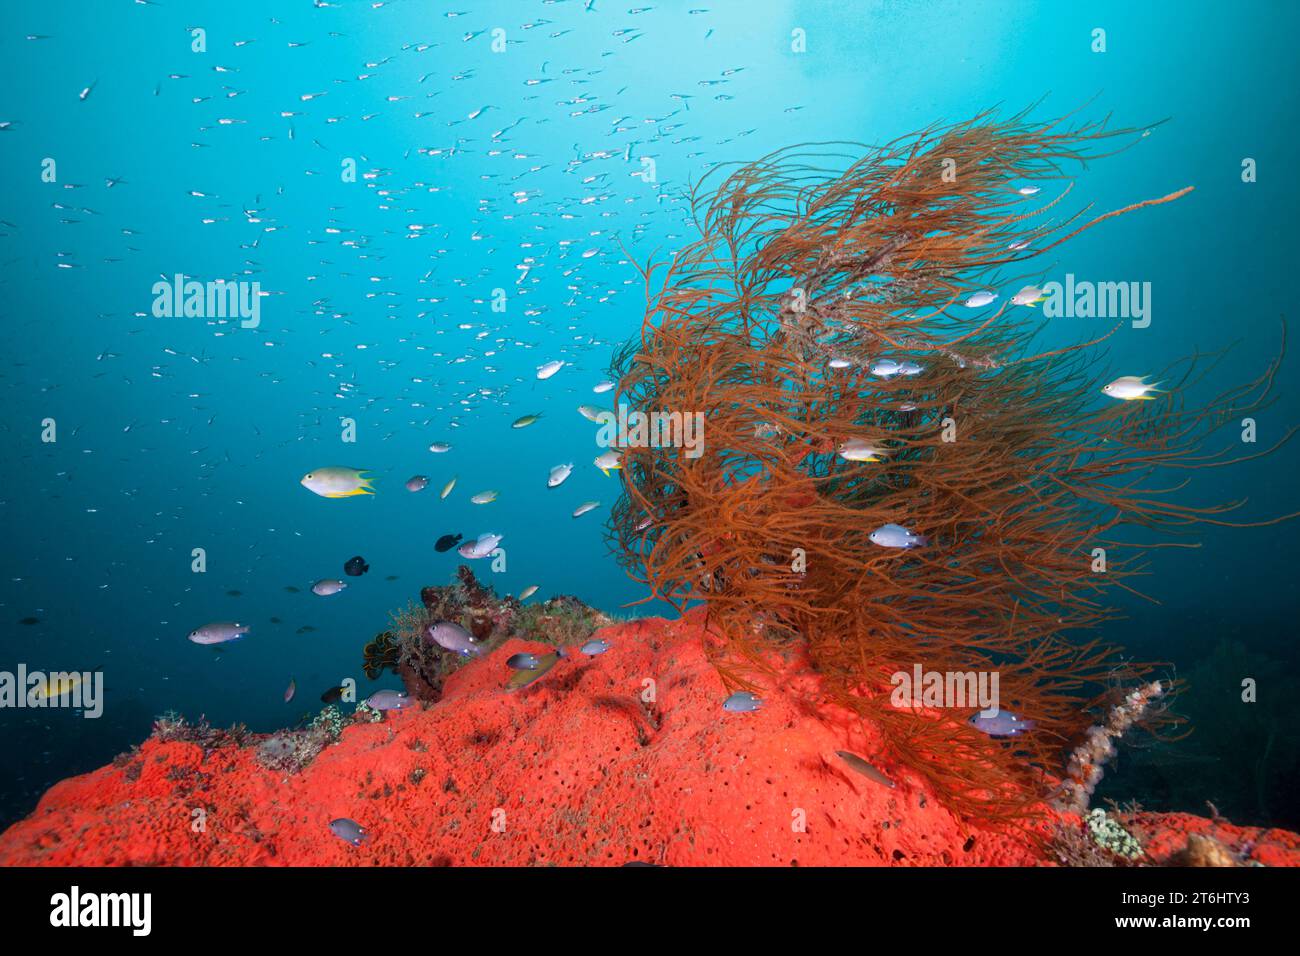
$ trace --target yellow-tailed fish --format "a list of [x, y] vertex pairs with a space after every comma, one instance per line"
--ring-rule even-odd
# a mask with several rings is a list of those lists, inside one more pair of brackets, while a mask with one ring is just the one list
[[593, 463], [607, 476], [611, 470], [621, 469], [621, 453], [611, 448], [595, 458]]
[[1012, 297], [1011, 302], [1013, 305], [1033, 307], [1047, 298], [1042, 289], [1031, 285], [1023, 288]]
[[537, 666], [532, 669], [517, 670], [506, 683], [506, 690], [512, 690], [519, 689], [527, 686], [545, 674], [557, 663], [561, 656], [557, 651], [537, 659]]
[[308, 473], [299, 481], [303, 486], [319, 496], [330, 498], [339, 498], [360, 495], [375, 494], [370, 484], [372, 479], [364, 474], [367, 469], [357, 469], [339, 466], [327, 466]]
[[840, 443], [837, 449], [839, 456], [847, 461], [860, 462], [881, 462], [885, 453], [878, 444], [861, 438], [852, 438]]
[[74, 689], [82, 683], [82, 675], [78, 673], [59, 674], [55, 680], [56, 675], [48, 675], [30, 691], [28, 699], [34, 702], [46, 700], [57, 700]]
[[1102, 392], [1113, 398], [1126, 401], [1139, 400], [1153, 400], [1157, 391], [1154, 384], [1149, 384], [1144, 381], [1145, 376], [1123, 376], [1102, 387]]

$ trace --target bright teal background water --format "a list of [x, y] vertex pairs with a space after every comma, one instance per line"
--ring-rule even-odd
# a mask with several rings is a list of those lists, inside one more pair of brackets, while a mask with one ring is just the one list
[[[63, 712], [2, 711], [0, 820], [27, 811], [50, 781], [99, 765], [146, 734], [152, 716], [169, 708], [265, 730], [292, 722], [321, 690], [358, 671], [360, 647], [422, 584], [445, 583], [457, 560], [431, 550], [441, 533], [504, 532], [509, 571], [491, 582], [502, 592], [540, 583], [540, 597], [569, 592], [609, 610], [643, 595], [610, 560], [600, 526], [618, 486], [593, 468], [592, 429], [574, 410], [601, 378], [611, 346], [639, 329], [640, 284], [617, 239], [641, 261], [688, 239], [680, 193], [714, 162], [749, 159], [800, 141], [885, 141], [940, 120], [958, 121], [997, 103], [1016, 111], [1048, 94], [1041, 116], [1074, 110], [1136, 126], [1171, 117], [1137, 148], [1083, 172], [1071, 200], [1104, 210], [1194, 184], [1190, 198], [1109, 223], [1068, 245], [1050, 275], [1153, 283], [1153, 326], [1114, 338], [1104, 369], [1120, 374], [1156, 369], [1186, 353], [1240, 343], [1210, 383], [1225, 387], [1262, 370], [1293, 298], [1298, 5], [1290, 3], [1044, 3], [662, 2], [507, 2], [271, 3], [263, 2], [51, 2], [6, 6], [0, 40], [0, 216], [4, 565], [0, 583], [1, 667], [104, 668], [110, 697], [103, 720]], [[1159, 610], [1125, 600], [1135, 618], [1108, 635], [1182, 664], [1227, 634], [1282, 656], [1295, 633], [1295, 525], [1201, 534], [1202, 550], [1163, 552], [1145, 589], [1165, 602]], [[257, 331], [149, 316], [152, 282], [180, 271], [200, 279], [257, 278], [268, 296]], [[1252, 517], [1293, 511], [1300, 447], [1204, 477], [1196, 500], [1249, 497]], [[328, 502], [299, 487], [302, 473], [325, 464], [363, 465], [379, 475], [376, 497]], [[226, 618], [252, 623], [253, 634], [220, 657], [183, 639], [194, 626]], [[1286, 359], [1278, 403], [1259, 417], [1262, 444], [1297, 422], [1296, 359]], [[359, 552], [372, 572], [332, 599], [306, 591]], [[1089, 320], [1060, 320], [1044, 338], [1062, 345], [1096, 333]], [[383, 175], [348, 185], [338, 175], [344, 156]], [[560, 490], [545, 489], [547, 468], [573, 460], [576, 473]], [[535, 381], [534, 367], [557, 356], [573, 363], [548, 382]], [[338, 418], [356, 418], [358, 443], [340, 444]], [[637, 178], [642, 155], [656, 160], [658, 184]], [[58, 444], [39, 442], [43, 418], [58, 420]], [[208, 53], [190, 52], [193, 26], [207, 29]], [[58, 161], [58, 184], [40, 182], [42, 158]], [[208, 573], [190, 573], [193, 547], [207, 549]], [[1242, 158], [1258, 160], [1259, 182], [1241, 183]], [[400, 484], [420, 472], [432, 487], [412, 496]], [[486, 307], [495, 288], [509, 290], [506, 314]], [[476, 508], [467, 496], [493, 487], [498, 502]], [[569, 517], [586, 498], [605, 502], [595, 515]], [[1093, 27], [1107, 30], [1107, 53], [1091, 53]], [[513, 418], [541, 411], [539, 425], [511, 431]], [[280, 695], [292, 675], [302, 696], [287, 707]], [[793, 29], [807, 31], [807, 53], [791, 52]], [[507, 52], [490, 51], [495, 27], [506, 30]], [[445, 502], [435, 492], [454, 473], [460, 482]], [[450, 455], [428, 454], [433, 440], [453, 441]]]

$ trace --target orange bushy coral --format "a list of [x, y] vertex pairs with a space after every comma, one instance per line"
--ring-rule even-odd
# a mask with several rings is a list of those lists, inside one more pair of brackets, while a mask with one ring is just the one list
[[[846, 158], [827, 147], [787, 151], [715, 175], [696, 190], [693, 205], [701, 238], [663, 266], [647, 266], [648, 304], [642, 335], [614, 358], [619, 403], [643, 412], [703, 413], [704, 447], [623, 447], [624, 494], [612, 513], [611, 531], [628, 571], [677, 606], [706, 601], [717, 664], [729, 685], [750, 687], [774, 644], [802, 640], [830, 698], [883, 729], [892, 758], [924, 774], [954, 809], [995, 822], [1022, 821], [1053, 784], [1064, 754], [1123, 687], [1149, 676], [1152, 666], [1120, 663], [1113, 648], [1068, 637], [1112, 618], [1106, 593], [1141, 572], [1149, 548], [1116, 536], [1128, 524], [1159, 531], [1222, 518], [1234, 505], [1192, 506], [1158, 472], [1226, 463], [1226, 456], [1202, 453], [1202, 441], [1215, 426], [1266, 399], [1276, 367], [1202, 409], [1186, 409], [1177, 389], [1194, 375], [1195, 361], [1167, 371], [1158, 401], [1101, 400], [1090, 367], [1095, 341], [1034, 355], [1035, 311], [1003, 304], [980, 311], [961, 307], [973, 290], [1018, 282], [1004, 273], [1107, 218], [1184, 196], [1192, 187], [1091, 218], [1055, 212], [1070, 191], [1064, 167], [1092, 158], [1104, 144], [1136, 143], [1139, 132], [983, 115], [961, 125], [935, 129]], [[1001, 705], [1033, 723], [1031, 733], [993, 740], [967, 723], [975, 709], [896, 707], [890, 677], [918, 664], [929, 672], [998, 672]], [[881, 547], [869, 535], [886, 523], [903, 526], [928, 541], [923, 547]], [[1067, 183], [1055, 198], [1035, 206], [1016, 186], [1049, 180]], [[835, 452], [854, 439], [875, 461], [849, 461]], [[1105, 573], [1095, 571], [1096, 548], [1108, 554]]]

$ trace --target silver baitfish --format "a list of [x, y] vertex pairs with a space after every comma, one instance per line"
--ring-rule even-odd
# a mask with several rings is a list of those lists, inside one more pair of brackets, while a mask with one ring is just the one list
[[554, 360], [546, 362], [542, 365], [537, 367], [536, 377], [540, 380], [544, 380], [548, 379], [557, 373], [566, 363], [562, 360]]

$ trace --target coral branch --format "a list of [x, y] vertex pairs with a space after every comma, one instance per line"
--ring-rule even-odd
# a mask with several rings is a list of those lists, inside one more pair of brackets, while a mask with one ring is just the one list
[[1138, 688], [1127, 695], [1110, 711], [1104, 722], [1089, 728], [1082, 743], [1073, 751], [1067, 762], [1065, 779], [1054, 801], [1058, 809], [1081, 813], [1086, 812], [1092, 795], [1103, 776], [1105, 764], [1116, 754], [1115, 742], [1146, 716], [1148, 710], [1166, 691], [1158, 680]]
[[[1190, 503], [1185, 478], [1234, 458], [1205, 447], [1229, 418], [1267, 403], [1277, 366], [1197, 409], [1185, 397], [1206, 369], [1196, 359], [1160, 378], [1167, 390], [1154, 401], [1116, 402], [1101, 396], [1096, 346], [1116, 331], [1045, 353], [1032, 347], [1041, 324], [1036, 311], [1006, 302], [985, 310], [964, 307], [976, 289], [1004, 287], [1001, 265], [1024, 262], [1103, 221], [1177, 200], [1187, 189], [1092, 217], [1059, 213], [1071, 183], [1040, 205], [1024, 183], [1055, 183], [1107, 146], [1139, 142], [1141, 132], [985, 114], [965, 124], [931, 128], [882, 147], [818, 144], [712, 172], [693, 190], [693, 215], [703, 234], [663, 267], [646, 264], [647, 306], [641, 335], [618, 352], [611, 365], [619, 402], [634, 410], [704, 414], [704, 447], [624, 447], [621, 496], [609, 525], [616, 552], [632, 577], [678, 607], [707, 603], [714, 661], [730, 686], [752, 687], [770, 672], [771, 651], [800, 645], [821, 675], [824, 694], [882, 729], [891, 757], [926, 777], [953, 809], [994, 822], [1023, 822], [1035, 812], [1115, 687], [1150, 683], [1153, 666], [1128, 663], [1116, 674], [1115, 649], [1072, 636], [1115, 618], [1107, 597], [1146, 571], [1148, 553], [1169, 543], [1135, 544], [1132, 526], [1157, 539], [1206, 523], [1225, 523], [1238, 503]], [[897, 709], [890, 704], [890, 675], [918, 663], [935, 672], [997, 672], [1002, 705], [1035, 728], [1009, 739], [988, 738], [968, 722], [975, 709]], [[883, 548], [871, 536], [882, 525], [908, 528], [923, 547]], [[836, 453], [852, 442], [875, 451], [865, 462]]]

